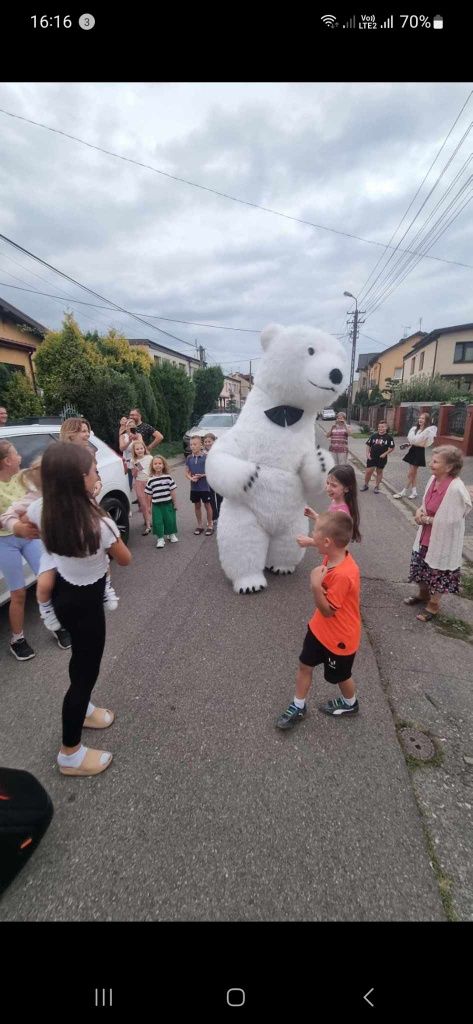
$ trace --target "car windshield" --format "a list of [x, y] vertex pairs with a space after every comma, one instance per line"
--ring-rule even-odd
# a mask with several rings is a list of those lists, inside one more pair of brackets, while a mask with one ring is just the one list
[[207, 414], [203, 416], [198, 425], [200, 427], [231, 427], [233, 424], [233, 417], [231, 413], [226, 414]]

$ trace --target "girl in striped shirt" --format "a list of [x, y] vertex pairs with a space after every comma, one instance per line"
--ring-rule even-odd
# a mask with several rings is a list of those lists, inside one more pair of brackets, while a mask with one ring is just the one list
[[152, 460], [149, 479], [145, 487], [145, 492], [152, 508], [152, 526], [153, 534], [157, 536], [157, 548], [165, 547], [165, 536], [173, 543], [178, 542], [176, 516], [176, 482], [170, 474], [166, 459], [161, 456], [155, 456]]

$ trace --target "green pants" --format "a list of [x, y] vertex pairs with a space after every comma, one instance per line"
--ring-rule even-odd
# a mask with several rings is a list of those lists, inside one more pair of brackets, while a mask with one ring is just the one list
[[177, 533], [176, 515], [172, 501], [157, 503], [152, 505], [152, 528], [153, 532], [158, 538]]

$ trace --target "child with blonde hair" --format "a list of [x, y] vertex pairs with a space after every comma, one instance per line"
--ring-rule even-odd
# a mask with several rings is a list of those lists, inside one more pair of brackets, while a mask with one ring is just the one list
[[152, 457], [150, 476], [144, 489], [149, 498], [148, 509], [152, 508], [152, 524], [153, 534], [158, 537], [156, 547], [161, 548], [165, 546], [165, 537], [168, 537], [171, 543], [178, 543], [176, 515], [176, 484], [174, 479], [170, 474], [166, 459], [161, 456]]
[[131, 444], [131, 458], [130, 460], [131, 470], [134, 481], [136, 495], [139, 507], [143, 517], [144, 525], [142, 536], [146, 536], [151, 532], [150, 515], [150, 507], [145, 490], [151, 471], [152, 456], [147, 451], [143, 440], [140, 435]]
[[[56, 577], [54, 558], [43, 549], [40, 561], [37, 580], [36, 593], [40, 614], [45, 626], [55, 633], [59, 647], [64, 650], [69, 649], [71, 645], [68, 633], [61, 625], [54, 611], [51, 598], [55, 583]], [[37, 457], [28, 468], [23, 469], [18, 474], [18, 482], [26, 489], [21, 498], [13, 502], [1, 517], [1, 525], [3, 529], [13, 529], [16, 522], [22, 521], [32, 503], [41, 496], [41, 457]]]

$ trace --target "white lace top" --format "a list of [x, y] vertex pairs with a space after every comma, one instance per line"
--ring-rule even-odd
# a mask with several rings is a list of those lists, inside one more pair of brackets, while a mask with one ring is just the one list
[[[106, 552], [116, 540], [120, 538], [120, 532], [113, 520], [108, 517], [101, 518], [100, 527], [101, 539], [99, 548], [95, 554], [82, 557], [83, 558], [64, 556], [53, 553], [55, 567], [64, 580], [77, 586], [85, 586], [95, 583], [106, 574], [110, 562]], [[39, 498], [29, 506], [27, 513], [28, 519], [40, 529], [43, 499]]]

